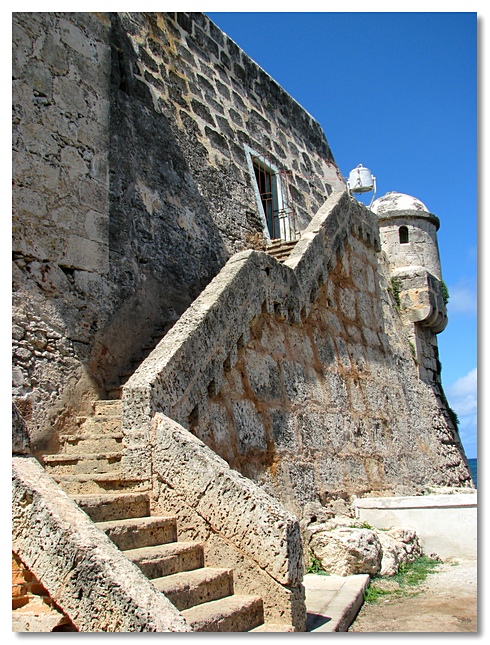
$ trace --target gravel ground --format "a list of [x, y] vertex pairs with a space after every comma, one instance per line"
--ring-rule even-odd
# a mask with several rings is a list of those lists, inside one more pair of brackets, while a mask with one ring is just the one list
[[389, 598], [370, 605], [365, 603], [348, 631], [355, 632], [478, 632], [477, 615], [477, 560], [455, 560], [441, 563], [436, 572], [432, 573], [416, 589], [413, 595], [409, 594], [401, 598]]
[[426, 580], [419, 588], [437, 593], [450, 591], [451, 590], [470, 595], [476, 595], [477, 591], [477, 560], [455, 560], [452, 562], [444, 562], [438, 567], [437, 572], [428, 576]]

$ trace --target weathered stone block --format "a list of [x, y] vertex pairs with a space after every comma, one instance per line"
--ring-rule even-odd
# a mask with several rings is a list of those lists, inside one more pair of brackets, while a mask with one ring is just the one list
[[244, 357], [248, 379], [255, 396], [263, 400], [270, 400], [280, 398], [282, 393], [282, 386], [280, 380], [280, 375], [278, 366], [275, 360], [267, 354], [258, 354], [250, 350], [246, 350]]
[[234, 401], [232, 404], [232, 409], [234, 424], [234, 428], [237, 439], [239, 452], [245, 454], [250, 451], [259, 450], [265, 451], [267, 448], [265, 430], [256, 409], [252, 403], [248, 401]]
[[63, 263], [64, 264], [80, 270], [92, 271], [96, 271], [102, 274], [108, 272], [109, 268], [109, 250], [107, 245], [75, 235], [70, 235], [67, 241], [67, 248], [64, 254]]

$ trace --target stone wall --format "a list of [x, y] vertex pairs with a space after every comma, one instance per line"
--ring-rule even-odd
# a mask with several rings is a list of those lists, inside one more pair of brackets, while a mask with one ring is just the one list
[[380, 249], [376, 216], [346, 193], [332, 195], [314, 218], [284, 266], [262, 252], [246, 252], [233, 257], [126, 384], [123, 390], [123, 426], [126, 436], [125, 466], [131, 473], [150, 476], [152, 447], [149, 437], [149, 422], [158, 410], [187, 427], [234, 468], [256, 482], [298, 516], [308, 501], [325, 501], [338, 494], [422, 493], [427, 485], [472, 485], [457, 431], [434, 384], [423, 382], [397, 306], [388, 290], [389, 272]]
[[111, 56], [107, 38], [109, 23], [90, 14], [81, 14], [75, 19], [67, 14], [13, 13], [13, 256], [14, 301], [13, 306], [13, 387], [19, 409], [33, 430], [33, 441], [48, 443], [51, 434], [49, 413], [57, 406], [62, 410], [69, 402], [62, 400], [64, 390], [75, 390], [77, 382], [85, 381], [84, 390], [99, 391], [92, 375], [83, 369], [82, 363], [89, 355], [94, 331], [107, 315], [107, 277], [109, 269], [109, 201], [108, 197], [109, 115], [109, 65]]
[[380, 529], [410, 527], [416, 531], [425, 554], [434, 553], [444, 559], [477, 559], [477, 492], [466, 489], [441, 489], [441, 491], [434, 490], [430, 495], [419, 497], [396, 497], [354, 500], [356, 518]]
[[12, 553], [12, 632], [41, 632], [64, 631], [77, 631], [67, 616], [63, 614], [52, 600], [47, 591], [34, 574], [30, 571], [16, 554]]
[[302, 230], [328, 195], [344, 185], [320, 125], [202, 13], [13, 13], [14, 209], [13, 229], [14, 325], [14, 395], [20, 411], [29, 423], [35, 451], [55, 450], [57, 431], [70, 425], [89, 399], [107, 396], [124, 372], [132, 369], [141, 349], [156, 332], [166, 332], [236, 250], [265, 246], [264, 223], [257, 204], [246, 147], [269, 159], [279, 171], [291, 171], [290, 193], [298, 230]]

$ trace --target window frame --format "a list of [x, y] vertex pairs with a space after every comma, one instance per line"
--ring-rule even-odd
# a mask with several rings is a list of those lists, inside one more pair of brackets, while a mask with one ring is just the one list
[[[287, 189], [280, 170], [271, 160], [244, 144], [247, 159], [247, 163], [252, 182], [257, 207], [263, 228], [263, 231], [268, 243], [280, 239], [286, 241], [290, 241], [295, 239], [295, 233], [292, 229], [291, 225], [294, 220], [291, 216], [293, 212], [291, 207], [285, 197], [285, 192]], [[273, 232], [275, 232], [275, 220], [277, 222], [279, 237], [273, 237], [267, 220], [267, 214], [264, 208], [264, 199], [260, 192], [260, 188], [257, 180], [255, 168], [255, 164], [270, 175], [271, 181], [271, 192], [270, 190], [272, 205], [272, 224]]]
[[402, 245], [409, 244], [410, 239], [408, 226], [404, 225], [401, 225], [398, 229], [398, 236], [399, 244]]

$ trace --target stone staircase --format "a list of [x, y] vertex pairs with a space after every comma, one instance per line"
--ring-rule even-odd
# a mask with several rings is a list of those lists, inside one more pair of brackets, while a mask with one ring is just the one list
[[287, 259], [296, 245], [298, 240], [284, 241], [286, 240], [277, 239], [279, 240], [273, 240], [266, 250], [267, 253], [282, 263]]
[[42, 457], [45, 469], [88, 515], [97, 525], [179, 610], [196, 632], [294, 631], [289, 626], [264, 624], [263, 602], [260, 597], [234, 594], [233, 569], [205, 567], [204, 543], [178, 541], [176, 518], [171, 516], [150, 516], [150, 492], [144, 482], [126, 479], [120, 468], [122, 453], [121, 400], [106, 400], [93, 402], [93, 415], [78, 418], [79, 432], [60, 436], [60, 453]]
[[57, 454], [43, 456], [43, 465], [47, 471], [69, 495], [83, 494], [97, 494], [130, 488], [132, 490], [143, 488], [144, 483], [126, 480], [120, 468], [123, 447], [122, 441], [121, 400], [110, 400], [93, 402], [93, 414], [77, 418], [78, 431], [71, 434], [61, 434], [60, 439], [60, 448]]

